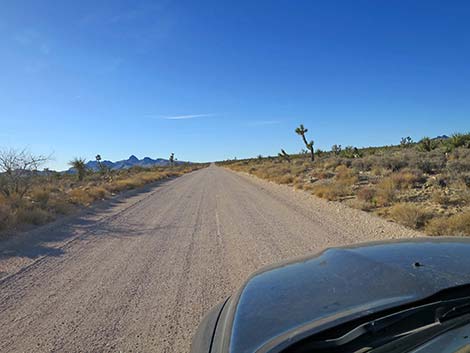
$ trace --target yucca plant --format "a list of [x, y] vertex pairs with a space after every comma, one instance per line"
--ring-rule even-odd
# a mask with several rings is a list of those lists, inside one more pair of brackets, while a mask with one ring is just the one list
[[78, 180], [81, 181], [82, 181], [86, 173], [87, 169], [86, 164], [86, 160], [83, 158], [77, 157], [75, 158], [69, 162], [69, 165], [77, 171]]

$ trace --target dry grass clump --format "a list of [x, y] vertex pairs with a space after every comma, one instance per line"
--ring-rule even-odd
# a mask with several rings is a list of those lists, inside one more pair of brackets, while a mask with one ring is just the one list
[[350, 194], [350, 188], [347, 187], [347, 185], [340, 183], [336, 183], [335, 182], [331, 183], [321, 184], [313, 186], [313, 195], [332, 201], [337, 200]]
[[31, 198], [34, 202], [38, 203], [42, 206], [46, 206], [48, 202], [51, 194], [51, 190], [48, 188], [43, 188], [45, 187], [41, 188], [36, 188], [31, 191]]
[[39, 208], [33, 207], [35, 208], [22, 208], [17, 210], [15, 215], [16, 219], [16, 223], [24, 224], [41, 225], [51, 221], [55, 218], [49, 211]]
[[100, 200], [105, 199], [109, 192], [103, 187], [99, 186], [95, 186], [87, 189], [87, 193], [95, 200]]
[[320, 170], [314, 170], [311, 174], [312, 177], [320, 180], [329, 179], [333, 177], [334, 177], [335, 174], [331, 172]]
[[376, 200], [375, 200], [377, 192], [375, 188], [368, 186], [360, 188], [357, 192], [357, 198], [362, 201], [372, 204], [376, 202]]
[[420, 207], [414, 204], [408, 203], [399, 203], [392, 206], [389, 211], [389, 216], [395, 221], [402, 224], [414, 229], [420, 228], [424, 225], [427, 215], [427, 213]]
[[390, 177], [393, 181], [395, 183], [396, 187], [400, 189], [411, 188], [417, 183], [423, 179], [422, 174], [422, 172], [418, 170], [402, 170], [398, 172], [396, 172], [391, 174]]
[[56, 198], [49, 199], [47, 206], [48, 209], [52, 210], [55, 214], [60, 215], [66, 215], [71, 214], [74, 210], [75, 209], [74, 205], [69, 202], [70, 201], [60, 197], [54, 197]]
[[432, 202], [438, 204], [438, 205], [447, 206], [451, 204], [451, 200], [449, 196], [444, 191], [440, 190], [436, 190], [432, 193], [431, 198]]
[[394, 180], [390, 177], [386, 177], [379, 182], [376, 187], [376, 201], [379, 206], [386, 206], [391, 204], [395, 200], [397, 192], [397, 186]]
[[69, 192], [69, 196], [72, 203], [87, 206], [94, 202], [94, 201], [104, 199], [108, 195], [108, 191], [104, 187], [98, 186], [92, 186], [88, 187], [73, 189]]
[[466, 236], [470, 236], [470, 211], [465, 211], [465, 212], [448, 216], [435, 218], [430, 220], [427, 224], [425, 229], [428, 234], [433, 235], [451, 235]]
[[74, 189], [70, 190], [69, 194], [68, 194], [72, 203], [86, 206], [90, 204], [94, 201], [93, 197], [88, 193], [86, 189], [82, 188], [78, 189]]
[[164, 179], [168, 177], [173, 176], [179, 175], [178, 173], [158, 172], [148, 172], [146, 171], [136, 175], [119, 180], [113, 182], [107, 185], [106, 184], [106, 189], [111, 192], [120, 192], [124, 190], [129, 190], [144, 186], [144, 185]]
[[272, 180], [280, 184], [290, 184], [294, 182], [294, 176], [290, 174], [287, 174], [280, 176]]
[[336, 173], [336, 181], [344, 185], [351, 185], [355, 184], [358, 180], [357, 174], [354, 170], [343, 165], [339, 165], [341, 166], [336, 167], [335, 171]]

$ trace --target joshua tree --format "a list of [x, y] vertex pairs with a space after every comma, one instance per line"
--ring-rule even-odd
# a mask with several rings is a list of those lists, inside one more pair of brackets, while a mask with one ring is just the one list
[[425, 152], [429, 152], [437, 148], [437, 144], [436, 141], [433, 140], [428, 137], [424, 137], [420, 142], [419, 144], [419, 148], [420, 150]]
[[104, 169], [101, 161], [102, 159], [102, 158], [100, 154], [97, 154], [95, 158], [98, 164], [99, 170], [102, 173], [104, 173]]
[[331, 151], [336, 155], [339, 155], [340, 154], [342, 150], [342, 146], [340, 145], [335, 144], [331, 147]]
[[400, 142], [400, 146], [403, 147], [407, 148], [408, 147], [412, 145], [413, 143], [413, 141], [411, 137], [409, 136], [405, 137], [402, 137]]
[[357, 147], [350, 146], [346, 146], [340, 153], [342, 157], [349, 158], [357, 158], [362, 157], [362, 154]]
[[174, 164], [175, 159], [174, 157], [174, 153], [171, 153], [169, 159], [170, 166], [173, 166]]
[[278, 156], [282, 159], [287, 160], [285, 161], [290, 162], [290, 155], [284, 150], [282, 148], [280, 153], [278, 153]]
[[69, 165], [77, 171], [78, 179], [79, 181], [83, 180], [84, 177], [87, 169], [86, 165], [86, 161], [84, 158], [76, 157], [68, 163], [70, 164]]
[[302, 125], [304, 124], [299, 124], [301, 125], [297, 128], [296, 128], [295, 132], [302, 137], [302, 139], [306, 147], [310, 152], [311, 156], [311, 161], [314, 161], [314, 151], [313, 144], [314, 146], [314, 142], [312, 139], [309, 143], [307, 140], [305, 136], [305, 134], [309, 131]]

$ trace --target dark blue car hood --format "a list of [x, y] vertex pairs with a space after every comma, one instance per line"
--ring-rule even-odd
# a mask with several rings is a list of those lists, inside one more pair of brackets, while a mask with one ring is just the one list
[[315, 333], [362, 316], [402, 304], [420, 300], [447, 288], [470, 283], [470, 240], [459, 238], [424, 239], [386, 243], [372, 243], [342, 248], [329, 249], [313, 257], [306, 258], [264, 269], [253, 275], [227, 305], [224, 344], [231, 353], [276, 352], [299, 338], [308, 326], [308, 334]]

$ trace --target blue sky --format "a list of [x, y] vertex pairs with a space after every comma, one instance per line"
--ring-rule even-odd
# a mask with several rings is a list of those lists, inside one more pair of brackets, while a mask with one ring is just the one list
[[81, 1], [7, 0], [0, 3], [0, 147], [27, 147], [35, 153], [55, 155], [50, 167], [64, 170], [67, 161], [78, 155], [92, 159], [98, 152], [106, 159], [123, 159], [132, 154], [139, 156], [166, 157], [172, 152], [181, 160], [208, 161], [237, 157], [276, 154], [282, 148], [292, 153], [302, 149], [301, 140], [292, 132], [300, 122], [307, 126], [317, 148], [329, 149], [333, 143], [360, 146], [398, 143], [402, 136], [422, 137], [470, 130], [470, 1], [360, 1], [263, 0], [231, 1]]

